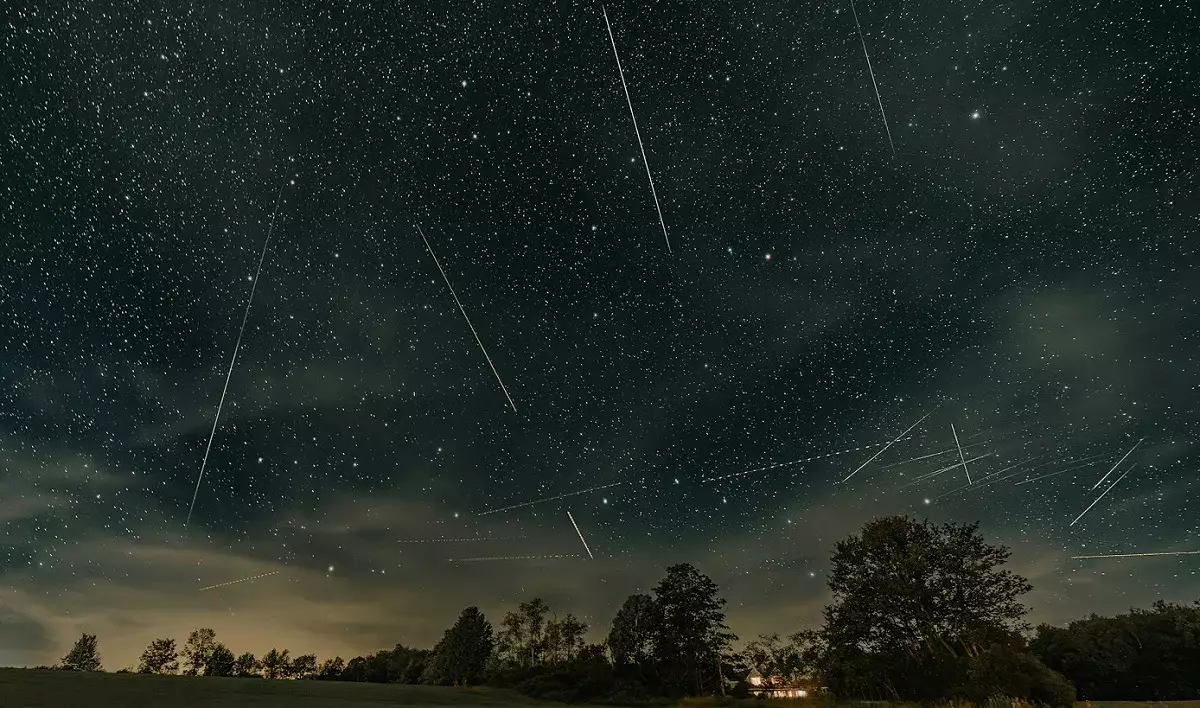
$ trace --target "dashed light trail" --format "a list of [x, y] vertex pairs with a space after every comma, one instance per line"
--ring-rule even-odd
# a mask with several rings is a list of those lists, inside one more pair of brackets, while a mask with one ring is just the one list
[[254, 580], [278, 574], [282, 571], [273, 571], [271, 572], [236, 580], [200, 588], [201, 592], [222, 587], [229, 586], [235, 584]]

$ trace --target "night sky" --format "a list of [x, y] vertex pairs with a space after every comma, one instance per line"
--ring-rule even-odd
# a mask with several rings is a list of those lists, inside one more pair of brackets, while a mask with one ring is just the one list
[[[1200, 331], [1197, 10], [1190, 5], [868, 1], [856, 5], [881, 97], [877, 100], [849, 3], [614, 2], [606, 7], [673, 251], [668, 252], [600, 5], [584, 2], [158, 4], [54, 3], [9, 12], [2, 36], [0, 115], [0, 664], [54, 663], [82, 630], [98, 634], [107, 669], [132, 665], [149, 640], [208, 626], [233, 649], [353, 656], [398, 643], [430, 647], [463, 606], [478, 604], [492, 620], [533, 595], [590, 620], [597, 640], [626, 595], [653, 586], [670, 563], [691, 561], [720, 584], [738, 635], [815, 627], [828, 596], [825, 579], [831, 545], [876, 515], [908, 513], [938, 521], [979, 522], [988, 539], [1013, 547], [1012, 567], [1032, 580], [1031, 620], [1055, 622], [1200, 595], [1197, 556], [1072, 560], [1078, 554], [1199, 550]], [[184, 526], [278, 194], [280, 205], [190, 523]], [[516, 406], [514, 413], [417, 231], [421, 226]]]

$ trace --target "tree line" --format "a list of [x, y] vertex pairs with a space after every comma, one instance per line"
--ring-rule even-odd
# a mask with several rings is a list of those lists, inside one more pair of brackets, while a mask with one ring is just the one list
[[[154, 639], [143, 653], [136, 671], [144, 673], [450, 685], [494, 685], [553, 700], [635, 701], [658, 697], [750, 694], [749, 673], [756, 672], [759, 688], [804, 688], [850, 699], [987, 702], [998, 697], [1071, 707], [1077, 694], [1088, 700], [1200, 699], [1200, 607], [1156, 603], [1152, 609], [1114, 617], [1089, 617], [1062, 628], [1043, 625], [1032, 631], [1020, 598], [1032, 588], [1026, 579], [1003, 567], [1010, 555], [1006, 547], [987, 544], [974, 524], [934, 524], [898, 516], [876, 519], [834, 547], [828, 580], [833, 597], [820, 628], [761, 636], [734, 651], [735, 636], [725, 624], [725, 603], [715, 582], [689, 564], [672, 565], [650, 593], [630, 595], [620, 607], [603, 642], [588, 642], [589, 625], [569, 612], [560, 617], [539, 597], [520, 603], [494, 626], [477, 607], [467, 607], [432, 649], [397, 646], [347, 660], [337, 657], [318, 663], [313, 653], [292, 657], [288, 650], [273, 649], [258, 659], [249, 651], [236, 656], [207, 629], [196, 629], [178, 651], [174, 639]], [[63, 669], [100, 670], [96, 636], [84, 634], [60, 664]]]

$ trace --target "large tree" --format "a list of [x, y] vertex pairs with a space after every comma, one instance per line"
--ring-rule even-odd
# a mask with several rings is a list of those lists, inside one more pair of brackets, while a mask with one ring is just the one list
[[209, 676], [233, 676], [235, 671], [236, 658], [232, 651], [226, 647], [223, 643], [217, 642], [208, 656], [204, 668], [204, 675]]
[[235, 659], [234, 666], [234, 675], [238, 677], [247, 678], [261, 678], [261, 665], [252, 652], [244, 652]]
[[512, 664], [527, 667], [540, 665], [546, 645], [546, 632], [549, 607], [541, 598], [534, 598], [529, 601], [520, 603], [516, 612], [507, 612], [502, 621], [498, 641], [499, 652]]
[[635, 594], [627, 598], [613, 620], [606, 642], [614, 666], [620, 667], [632, 665], [644, 670], [653, 656], [655, 639], [662, 621], [662, 610], [652, 596], [642, 594]]
[[825, 610], [825, 678], [832, 690], [841, 695], [896, 699], [932, 699], [950, 697], [965, 691], [971, 675], [986, 671], [984, 655], [996, 647], [1025, 649], [1020, 634], [1027, 626], [1021, 621], [1026, 611], [1019, 598], [1031, 588], [1026, 579], [1002, 567], [1009, 557], [1008, 548], [986, 544], [975, 525], [958, 524], [937, 525], [895, 515], [866, 523], [861, 532], [836, 544], [828, 579], [834, 600]]
[[100, 671], [102, 667], [101, 659], [98, 653], [97, 635], [83, 633], [60, 663], [62, 669], [81, 671]]
[[282, 678], [286, 675], [290, 662], [290, 654], [289, 650], [285, 649], [281, 651], [275, 648], [271, 648], [262, 658], [260, 662], [263, 674], [265, 678], [274, 679]]
[[435, 655], [431, 664], [436, 666], [434, 675], [436, 682], [457, 685], [467, 685], [478, 683], [483, 677], [485, 665], [494, 647], [495, 642], [492, 627], [477, 607], [468, 607], [461, 612], [455, 624], [447, 630], [435, 649]]
[[293, 678], [303, 679], [310, 678], [317, 672], [317, 662], [315, 654], [306, 654], [295, 657], [290, 663], [288, 670], [288, 675]]
[[665, 688], [672, 692], [699, 695], [724, 691], [721, 662], [735, 636], [725, 626], [724, 598], [719, 597], [716, 583], [689, 564], [678, 564], [668, 568], [666, 576], [654, 589], [656, 603], [661, 611], [661, 623], [655, 637], [654, 652]]
[[156, 674], [175, 674], [178, 670], [178, 652], [174, 638], [160, 638], [152, 641], [141, 655], [137, 673]]
[[191, 632], [182, 650], [183, 662], [183, 674], [188, 675], [198, 675], [202, 673], [210, 660], [211, 656], [217, 645], [214, 629], [206, 628], [201, 628]]

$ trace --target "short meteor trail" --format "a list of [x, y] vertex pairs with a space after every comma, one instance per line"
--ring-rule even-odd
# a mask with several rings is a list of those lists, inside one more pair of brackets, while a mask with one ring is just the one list
[[523, 507], [556, 500], [616, 486], [623, 484], [625, 482], [617, 482], [608, 484], [597, 486], [586, 489], [533, 500], [499, 508], [485, 510], [478, 513], [478, 516], [501, 512]]
[[1073, 526], [1078, 521], [1110, 491], [1132, 471], [1137, 466], [1135, 464], [1115, 481], [1078, 516], [1068, 525]]
[[516, 406], [498, 372], [467, 315], [463, 306], [452, 286], [448, 278], [429, 242], [418, 223], [417, 229], [435, 262], [450, 292], [489, 365], [513, 411], [517, 411]]
[[1094, 490], [1108, 478], [1111, 474], [1141, 443], [1145, 438], [1143, 437], [1137, 441], [1133, 447], [1122, 457], [1118, 461], [1090, 490]]
[[958, 451], [963, 468], [966, 473], [968, 484], [972, 484], [972, 482], [962, 448], [955, 429], [952, 423], [950, 425]]
[[1071, 559], [1087, 559], [1120, 558], [1144, 557], [1165, 556], [1200, 555], [1200, 550], [1192, 550], [1190, 551], [1158, 552], [1134, 553], [1110, 554], [1088, 555], [1072, 556]]
[[473, 562], [496, 561], [532, 560], [551, 559], [580, 558], [582, 554], [558, 554], [556, 555], [538, 555], [516, 556], [495, 556], [464, 558], [449, 558], [447, 562]]
[[244, 333], [250, 311], [258, 280], [261, 273], [281, 202], [282, 193], [287, 183], [286, 179], [279, 189], [275, 206], [271, 219], [268, 231], [260, 256], [256, 272], [253, 278], [250, 292], [245, 308], [241, 325], [232, 355], [226, 378], [214, 419], [212, 428], [200, 469], [185, 524], [185, 529], [190, 522], [194, 509], [219, 420]]
[[653, 197], [660, 220], [661, 226], [669, 253], [672, 251], [669, 239], [663, 218], [641, 136], [639, 131], [630, 96], [622, 68], [620, 63], [619, 56], [607, 14], [602, 4], [602, 11], [616, 60], [622, 84], [630, 111], [636, 135], [642, 155]]
[[275, 575], [281, 572], [277, 570], [271, 572], [237, 580], [217, 584], [205, 587], [199, 589], [200, 592], [227, 586]]
[[869, 57], [864, 37], [853, 0], [850, 0], [852, 10], [866, 61], [873, 84], [886, 132], [894, 159], [896, 156], [895, 148], [887, 121], [877, 83]]
[[843, 483], [847, 481], [894, 444], [905, 437], [913, 429], [931, 415], [935, 411], [931, 411], [924, 416], [897, 437], [888, 443], [865, 462], [852, 472], [845, 478], [840, 481]]
[[579, 537], [590, 559], [594, 559], [593, 555], [570, 511], [567, 509], [567, 514]]

